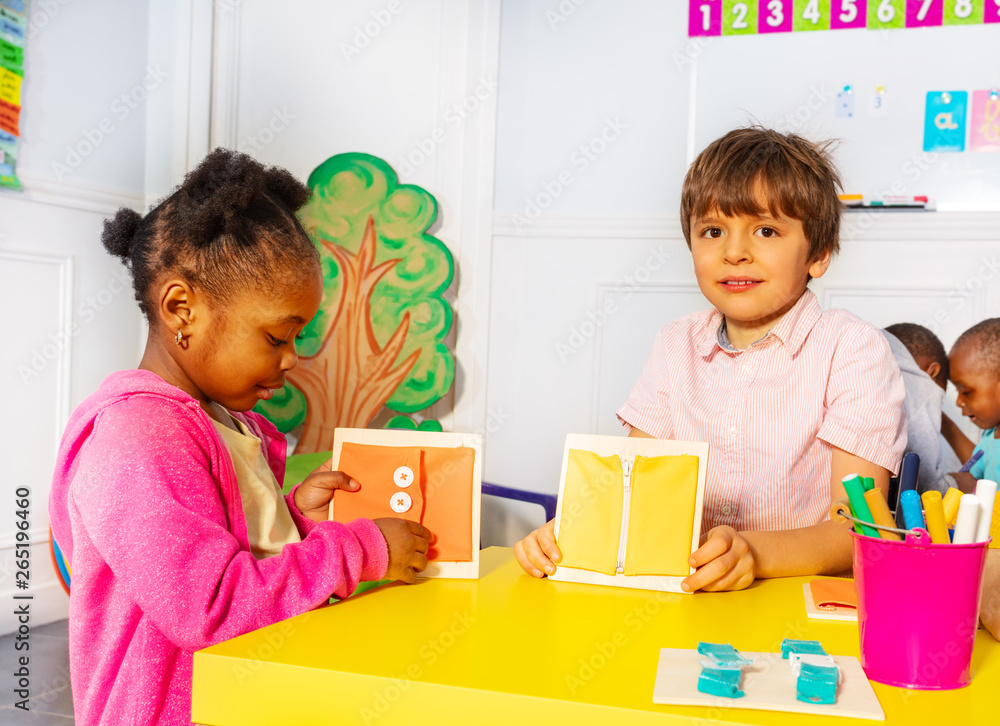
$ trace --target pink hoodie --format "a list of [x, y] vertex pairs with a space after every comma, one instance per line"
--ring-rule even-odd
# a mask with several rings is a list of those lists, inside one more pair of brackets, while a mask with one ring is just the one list
[[[304, 541], [286, 546], [278, 556], [259, 561], [251, 554], [238, 486], [228, 451], [196, 400], [149, 371], [133, 370], [114, 373], [72, 414], [59, 451], [50, 500], [52, 532], [73, 568], [69, 639], [76, 724], [190, 724], [193, 652], [304, 612], [326, 602], [331, 594], [346, 598], [361, 580], [380, 579], [387, 570], [389, 552], [375, 523], [361, 518], [347, 525], [307, 520], [294, 506], [293, 493], [285, 497]], [[261, 438], [268, 461], [279, 482], [284, 478], [285, 444], [283, 436], [262, 416], [234, 414]]]

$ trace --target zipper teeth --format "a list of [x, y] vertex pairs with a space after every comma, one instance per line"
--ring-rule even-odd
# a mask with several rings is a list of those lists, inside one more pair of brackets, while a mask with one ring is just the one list
[[627, 543], [628, 526], [630, 513], [631, 485], [631, 479], [633, 463], [633, 459], [622, 459], [624, 495], [623, 496], [623, 509], [617, 562], [616, 573], [624, 573], [624, 560]]

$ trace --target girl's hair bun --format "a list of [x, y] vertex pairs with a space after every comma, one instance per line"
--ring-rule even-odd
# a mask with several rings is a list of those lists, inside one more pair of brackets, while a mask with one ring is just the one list
[[286, 169], [278, 167], [270, 167], [265, 174], [267, 191], [294, 212], [300, 209], [309, 199], [311, 195], [310, 189], [299, 181]]
[[133, 244], [142, 222], [142, 216], [131, 208], [121, 207], [113, 218], [104, 220], [104, 229], [102, 235], [102, 242], [106, 250], [126, 262], [130, 259], [130, 254]]

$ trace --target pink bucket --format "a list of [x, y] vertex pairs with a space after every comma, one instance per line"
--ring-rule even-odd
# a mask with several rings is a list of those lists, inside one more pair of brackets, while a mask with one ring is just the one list
[[971, 682], [971, 659], [978, 623], [980, 595], [988, 542], [960, 545], [930, 543], [929, 535], [919, 529], [920, 536], [909, 535], [906, 543], [850, 533], [854, 538], [853, 562], [858, 604], [861, 664], [870, 680], [909, 689], [936, 690], [962, 688]]

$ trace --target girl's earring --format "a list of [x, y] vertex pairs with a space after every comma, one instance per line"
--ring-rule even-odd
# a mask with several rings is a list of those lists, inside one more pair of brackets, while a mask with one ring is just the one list
[[175, 342], [179, 347], [182, 343], [184, 338], [180, 329], [178, 329], [174, 337]]

